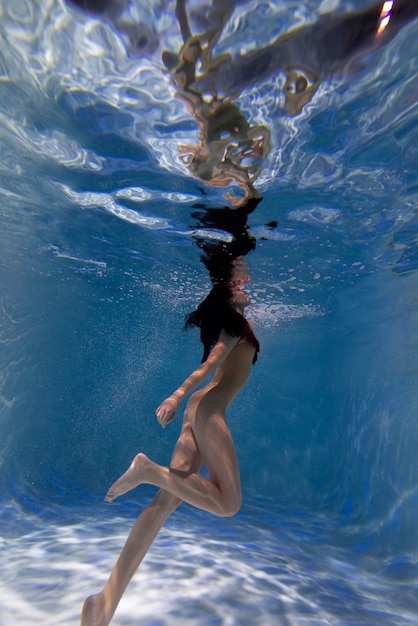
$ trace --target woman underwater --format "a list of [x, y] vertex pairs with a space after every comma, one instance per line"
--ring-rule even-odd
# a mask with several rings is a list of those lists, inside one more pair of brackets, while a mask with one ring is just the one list
[[[105, 626], [109, 624], [126, 587], [168, 516], [184, 501], [218, 516], [232, 516], [239, 510], [241, 503], [240, 476], [234, 444], [225, 417], [226, 410], [249, 376], [252, 363], [256, 362], [259, 345], [243, 312], [250, 302], [247, 293], [234, 283], [215, 285], [204, 301], [186, 317], [186, 327], [198, 326], [204, 349], [202, 363], [156, 410], [158, 421], [163, 428], [173, 421], [184, 397], [203, 383], [214, 373], [213, 377], [204, 387], [193, 393], [186, 405], [181, 433], [175, 447], [169, 467], [158, 465], [142, 453], [137, 455], [128, 469], [110, 488], [105, 498], [109, 502], [145, 482], [160, 488], [155, 497], [137, 519], [114, 568], [102, 591], [87, 598], [84, 602], [80, 626]], [[203, 462], [206, 466], [210, 479], [205, 478], [197, 474]]]

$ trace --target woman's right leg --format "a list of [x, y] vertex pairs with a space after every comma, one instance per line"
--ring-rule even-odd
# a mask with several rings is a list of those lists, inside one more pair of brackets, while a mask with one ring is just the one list
[[[120, 600], [130, 580], [148, 551], [160, 529], [168, 517], [180, 504], [182, 500], [163, 490], [160, 490], [149, 505], [145, 508], [136, 521], [130, 533], [117, 562], [105, 586], [101, 592], [86, 599], [83, 606], [81, 621], [81, 626], [107, 626], [110, 622]], [[185, 420], [178, 440], [173, 453], [170, 465], [180, 471], [191, 472], [197, 472], [201, 465], [201, 457], [189, 422]]]
[[104, 498], [110, 502], [142, 483], [152, 484], [164, 490], [196, 507], [219, 516], [230, 516], [237, 512], [241, 504], [241, 494], [238, 462], [232, 437], [225, 419], [224, 408], [225, 402], [223, 394], [212, 388], [200, 395], [197, 405], [189, 411], [189, 418], [201, 457], [208, 470], [210, 479], [203, 477], [194, 472], [181, 471], [176, 468], [158, 465], [141, 453], [136, 456], [128, 469], [111, 487]]

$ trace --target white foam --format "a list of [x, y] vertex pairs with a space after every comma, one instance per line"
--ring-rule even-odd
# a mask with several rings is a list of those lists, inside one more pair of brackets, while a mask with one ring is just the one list
[[172, 228], [171, 224], [164, 218], [154, 216], [146, 215], [135, 210], [129, 209], [120, 205], [116, 202], [111, 194], [95, 192], [77, 192], [68, 186], [58, 183], [57, 186], [73, 201], [82, 207], [87, 209], [100, 208], [114, 215], [119, 218], [132, 224], [148, 228], [153, 230], [168, 229]]

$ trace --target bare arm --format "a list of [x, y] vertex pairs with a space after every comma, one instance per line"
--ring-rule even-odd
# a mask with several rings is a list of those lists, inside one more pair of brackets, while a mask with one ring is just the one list
[[156, 411], [158, 421], [163, 428], [175, 418], [181, 402], [186, 395], [195, 389], [202, 383], [221, 365], [233, 348], [238, 342], [241, 337], [232, 337], [222, 330], [217, 342], [211, 351], [206, 361], [199, 366], [178, 388], [174, 393], [163, 401]]

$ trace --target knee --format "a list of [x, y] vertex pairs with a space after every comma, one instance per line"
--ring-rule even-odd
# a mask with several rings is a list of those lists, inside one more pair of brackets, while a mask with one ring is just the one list
[[240, 494], [235, 495], [237, 496], [232, 496], [228, 498], [223, 502], [221, 511], [220, 516], [223, 517], [231, 517], [238, 513], [240, 509], [242, 502], [242, 498]]
[[156, 495], [154, 499], [153, 503], [165, 509], [171, 514], [182, 502], [182, 500], [166, 491], [162, 490], [159, 490]]

